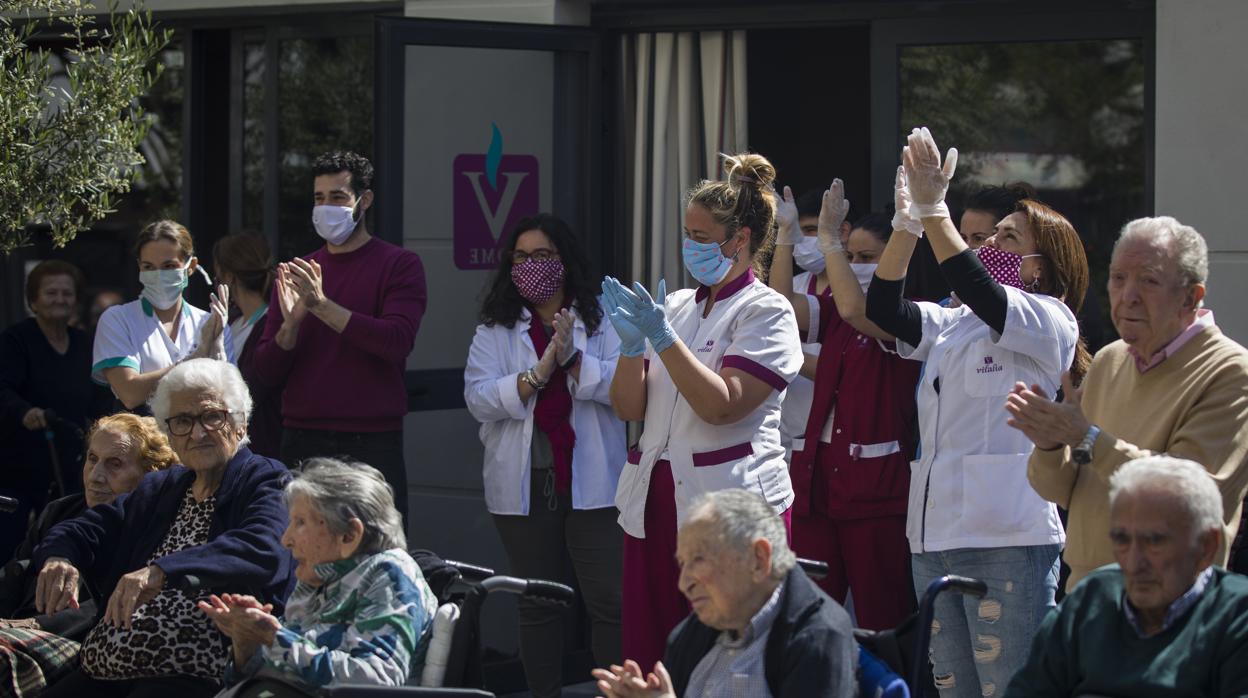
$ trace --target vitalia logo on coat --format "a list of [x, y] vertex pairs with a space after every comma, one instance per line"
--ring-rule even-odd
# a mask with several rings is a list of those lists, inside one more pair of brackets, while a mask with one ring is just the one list
[[977, 368], [976, 371], [979, 374], [985, 374], [1003, 371], [1005, 369], [1002, 365], [995, 363], [992, 356], [986, 356], [982, 359], [984, 365]]
[[707, 340], [704, 346], [695, 350], [700, 353], [712, 352], [714, 344], [714, 340]]
[[539, 162], [534, 155], [503, 155], [503, 140], [499, 128], [492, 123], [492, 139], [485, 154], [459, 154], [453, 161], [453, 241], [455, 266], [460, 269], [491, 269], [497, 266], [505, 236], [519, 220], [539, 213]]

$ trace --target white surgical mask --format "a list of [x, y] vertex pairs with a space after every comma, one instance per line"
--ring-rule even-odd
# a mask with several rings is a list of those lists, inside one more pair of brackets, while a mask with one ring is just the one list
[[817, 236], [807, 236], [794, 246], [793, 256], [796, 262], [805, 270], [816, 275], [822, 273], [827, 265], [823, 252], [819, 250]]
[[[147, 270], [139, 272], [139, 280], [143, 287], [141, 297], [145, 299], [154, 307], [161, 310], [166, 310], [174, 306], [189, 283], [188, 269], [192, 260], [188, 260], [183, 267], [176, 269]], [[211, 287], [211, 280], [206, 271], [201, 267], [196, 268], [203, 276]]]
[[858, 281], [863, 292], [866, 293], [872, 279], [879, 264], [871, 263], [851, 263], [850, 267]]
[[318, 205], [313, 207], [312, 221], [317, 234], [332, 245], [341, 245], [351, 236], [358, 224], [358, 220], [354, 217], [355, 206]]

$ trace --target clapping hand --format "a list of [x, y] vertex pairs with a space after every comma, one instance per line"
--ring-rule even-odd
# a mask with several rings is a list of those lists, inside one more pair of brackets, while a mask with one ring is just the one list
[[654, 671], [645, 676], [635, 660], [626, 660], [623, 666], [613, 665], [608, 669], [594, 669], [591, 673], [594, 678], [598, 679], [597, 687], [604, 694], [599, 698], [675, 698], [675, 691], [671, 677], [661, 661], [655, 663]]
[[209, 358], [221, 360], [226, 360], [227, 356], [224, 346], [224, 329], [228, 321], [229, 309], [229, 287], [220, 283], [214, 293], [210, 294], [210, 316], [201, 328], [199, 343], [193, 355], [196, 358]]
[[[608, 276], [606, 281], [610, 282], [617, 313], [644, 333], [656, 353], [660, 353], [674, 344], [677, 338], [666, 318], [664, 306], [656, 301], [640, 282], [634, 282], [632, 290], [625, 287], [617, 280]], [[666, 299], [665, 280], [661, 279], [657, 288], [657, 294], [660, 299]]]
[[849, 209], [849, 204], [844, 195], [844, 188], [842, 180], [835, 178], [828, 189], [824, 192], [818, 222], [818, 247], [825, 255], [842, 253], [843, 245], [841, 238], [841, 227], [847, 216]]
[[1041, 450], [1054, 450], [1064, 445], [1078, 445], [1086, 435], [1091, 425], [1081, 409], [1082, 388], [1076, 388], [1069, 372], [1064, 372], [1062, 379], [1062, 402], [1052, 401], [1037, 384], [1028, 388], [1025, 383], [1018, 382], [1007, 397], [1005, 408], [1009, 415], [1007, 424], [1021, 431]]
[[553, 320], [554, 333], [551, 341], [557, 346], [555, 358], [559, 366], [565, 365], [572, 357], [576, 350], [574, 339], [574, 331], [575, 321], [570, 309], [561, 309], [555, 316]]
[[297, 257], [282, 265], [286, 267], [288, 279], [292, 280], [299, 297], [310, 311], [314, 309], [326, 300], [323, 288], [321, 266], [314, 260], [307, 260]]
[[778, 229], [777, 229], [776, 245], [797, 245], [802, 241], [803, 235], [799, 223], [799, 212], [792, 192], [790, 187], [786, 186], [783, 189], [783, 196], [776, 195], [776, 217]]
[[307, 305], [300, 296], [296, 285], [287, 269], [287, 264], [278, 265], [276, 282], [277, 286], [277, 300], [284, 319], [296, 324], [300, 322], [307, 314]]
[[926, 217], [950, 217], [944, 198], [956, 168], [958, 153], [957, 148], [950, 148], [942, 165], [939, 151], [929, 130], [924, 127], [913, 129], [908, 138], [908, 144], [903, 149], [902, 157], [907, 183], [912, 200], [911, 205], [912, 217], [919, 219]]
[[904, 165], [898, 165], [894, 188], [894, 200], [895, 212], [892, 221], [892, 230], [901, 230], [921, 238], [924, 233], [922, 222], [913, 216], [911, 207], [912, 203]]
[[638, 357], [644, 354], [646, 334], [621, 308], [617, 289], [622, 287], [618, 281], [611, 277], [606, 277], [602, 283], [603, 297], [607, 316], [620, 339], [621, 344], [620, 351], [621, 355], [627, 357]]

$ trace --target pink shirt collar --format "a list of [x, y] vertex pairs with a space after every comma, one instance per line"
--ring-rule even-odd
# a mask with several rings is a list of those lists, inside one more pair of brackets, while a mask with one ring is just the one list
[[1134, 347], [1128, 347], [1128, 351], [1134, 359], [1137, 368], [1140, 373], [1144, 373], [1160, 364], [1174, 354], [1197, 334], [1207, 328], [1215, 325], [1214, 315], [1210, 309], [1199, 309], [1194, 321], [1167, 345], [1162, 349], [1154, 354], [1150, 359], [1146, 359], [1139, 354]]

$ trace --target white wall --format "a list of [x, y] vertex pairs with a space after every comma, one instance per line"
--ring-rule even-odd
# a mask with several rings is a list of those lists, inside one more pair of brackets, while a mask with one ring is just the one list
[[1155, 213], [1170, 215], [1202, 232], [1211, 248], [1208, 302], [1223, 330], [1238, 342], [1248, 345], [1248, 217], [1245, 207], [1248, 197], [1248, 63], [1242, 39], [1248, 35], [1248, 3], [1243, 0], [1157, 0], [1156, 67]]

